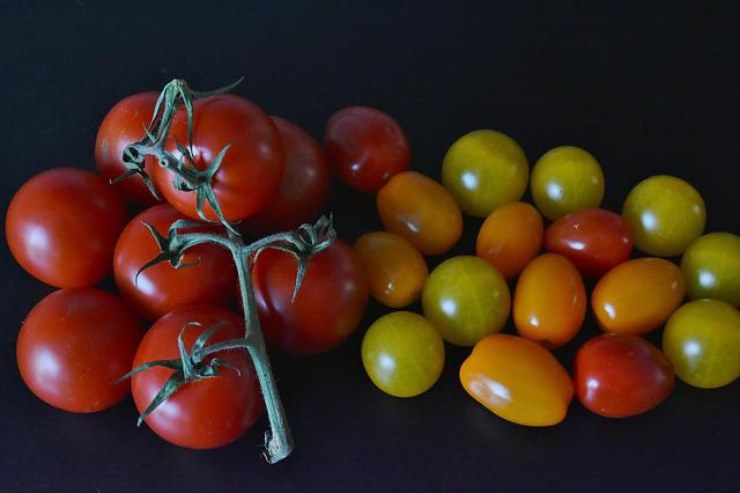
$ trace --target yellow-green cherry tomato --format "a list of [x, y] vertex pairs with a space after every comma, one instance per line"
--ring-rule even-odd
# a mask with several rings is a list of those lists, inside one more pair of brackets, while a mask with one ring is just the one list
[[529, 171], [528, 161], [521, 147], [510, 137], [500, 132], [485, 129], [471, 132], [461, 137], [453, 143], [444, 157], [442, 169], [442, 183], [453, 196], [464, 213], [474, 216], [484, 218], [502, 204], [519, 200], [526, 190]]
[[532, 170], [531, 183], [531, 189], [534, 202], [537, 207], [544, 216], [553, 221], [579, 210], [599, 207], [603, 199], [605, 186], [602, 168], [596, 159], [586, 150], [573, 146], [561, 146], [550, 150], [537, 161]]
[[708, 298], [721, 300], [740, 308], [740, 237], [734, 234], [726, 232], [714, 232], [701, 237], [691, 243], [683, 256], [681, 263], [681, 269], [685, 279], [688, 297], [692, 299]]
[[705, 227], [706, 213], [704, 201], [698, 191], [686, 181], [676, 177], [665, 175], [658, 175], [646, 179], [636, 185], [629, 193], [623, 206], [622, 214], [632, 228], [635, 246], [640, 250], [650, 255], [662, 257], [669, 257], [681, 255], [691, 242], [701, 235]]
[[687, 384], [701, 388], [717, 388], [734, 382], [740, 375], [740, 312], [728, 303], [716, 300], [697, 300], [685, 304], [674, 313], [667, 323], [663, 335], [663, 351], [673, 365], [677, 376]]
[[382, 316], [371, 325], [364, 336], [361, 349], [363, 366], [372, 381], [380, 390], [397, 397], [413, 397], [426, 391], [437, 381], [443, 369], [445, 357], [444, 344], [439, 334], [429, 321], [416, 313], [405, 311], [398, 311]]
[[430, 274], [425, 285], [422, 296], [423, 313], [441, 334], [445, 341], [458, 346], [472, 346], [485, 335], [501, 331], [508, 318], [511, 307], [511, 296], [507, 283], [501, 273], [483, 259], [471, 256], [459, 256], [448, 259], [437, 266]]

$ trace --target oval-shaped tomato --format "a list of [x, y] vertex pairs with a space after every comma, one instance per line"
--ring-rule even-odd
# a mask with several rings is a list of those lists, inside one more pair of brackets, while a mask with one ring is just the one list
[[715, 232], [703, 236], [692, 242], [684, 254], [681, 261], [681, 267], [686, 285], [688, 297], [692, 299], [708, 298], [722, 300], [740, 308], [740, 236], [726, 232]]
[[253, 280], [256, 304], [266, 341], [272, 346], [291, 354], [311, 354], [324, 352], [335, 347], [348, 338], [358, 326], [364, 315], [369, 295], [368, 284], [362, 263], [356, 252], [341, 239], [336, 239], [331, 245], [311, 258], [296, 299], [292, 300], [298, 266], [298, 260], [289, 253], [268, 249], [259, 254], [254, 265]]
[[499, 417], [511, 422], [528, 426], [550, 426], [558, 424], [564, 419], [573, 396], [573, 385], [567, 372], [553, 355], [546, 349], [534, 342], [515, 336], [503, 334], [493, 334], [485, 337], [476, 344], [470, 356], [463, 362], [459, 373], [460, 381], [465, 389], [473, 398]]
[[598, 322], [604, 331], [610, 332], [639, 335], [649, 332], [663, 324], [682, 302], [685, 292], [684, 282], [679, 268], [667, 260], [656, 258], [639, 258], [621, 264], [610, 271], [599, 280], [592, 293], [592, 308]]
[[130, 388], [127, 382], [114, 383], [129, 371], [138, 345], [144, 333], [134, 313], [117, 297], [94, 288], [74, 288], [55, 291], [36, 304], [27, 316], [19, 333], [16, 348], [16, 358], [22, 379], [33, 393], [48, 404], [67, 411], [85, 413], [100, 411], [112, 407], [129, 395]]
[[549, 251], [563, 255], [571, 261], [584, 276], [599, 277], [615, 266], [628, 260], [631, 254], [633, 244], [631, 231], [629, 226], [621, 216], [610, 211], [602, 209], [583, 209], [561, 218], [548, 227], [545, 233], [545, 248]]
[[377, 109], [369, 107], [354, 106], [341, 109], [332, 115], [328, 120], [325, 132], [325, 147], [328, 158], [339, 177], [354, 189], [368, 193], [375, 193], [387, 183], [390, 178], [398, 173], [410, 168], [410, 146], [403, 129], [392, 117]]
[[[207, 357], [206, 362], [216, 357], [230, 366], [221, 365], [217, 370], [217, 376], [185, 384], [145, 418], [145, 423], [160, 437], [179, 446], [196, 449], [207, 449], [222, 446], [235, 440], [248, 431], [261, 415], [264, 407], [252, 364], [246, 351], [242, 350], [220, 351]], [[207, 305], [191, 305], [176, 310], [159, 319], [147, 332], [138, 349], [133, 364], [134, 368], [151, 361], [179, 359], [178, 338], [181, 334], [185, 349], [190, 350], [196, 339], [204, 330], [217, 324], [223, 324], [209, 339], [207, 345], [215, 344], [226, 340], [243, 337], [243, 321], [225, 308]], [[173, 368], [154, 367], [134, 375], [131, 380], [131, 387], [137, 410], [141, 413], [147, 408], [173, 373]]]
[[456, 244], [462, 235], [462, 214], [454, 199], [439, 183], [420, 173], [406, 170], [394, 176], [377, 194], [377, 207], [381, 221], [385, 229], [406, 238], [424, 255], [440, 255], [446, 252]]
[[590, 339], [577, 352], [574, 364], [576, 394], [580, 402], [589, 410], [602, 416], [614, 418], [623, 418], [643, 413], [655, 407], [666, 399], [674, 388], [674, 371], [669, 361], [657, 348], [647, 341], [637, 336], [621, 334], [605, 334]]
[[32, 276], [54, 287], [87, 287], [99, 282], [111, 272], [111, 261], [116, 241], [127, 220], [124, 201], [103, 178], [90, 172], [72, 168], [56, 168], [38, 174], [23, 185], [15, 194], [9, 205], [6, 218], [6, 236], [11, 252], [20, 265]]

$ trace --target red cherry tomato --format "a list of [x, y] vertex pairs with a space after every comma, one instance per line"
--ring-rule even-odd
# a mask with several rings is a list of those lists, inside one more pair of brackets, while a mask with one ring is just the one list
[[357, 190], [368, 193], [375, 193], [394, 175], [410, 168], [410, 149], [406, 135], [398, 123], [390, 116], [376, 109], [367, 107], [348, 107], [334, 113], [328, 121], [325, 133], [325, 148], [330, 162], [342, 180]]
[[126, 224], [127, 216], [123, 200], [104, 179], [88, 171], [70, 168], [58, 168], [39, 173], [17, 191], [8, 208], [6, 219], [6, 235], [11, 252], [20, 265], [31, 275], [48, 284], [58, 287], [81, 287], [90, 286], [100, 281], [110, 273], [114, 247], [119, 234]]

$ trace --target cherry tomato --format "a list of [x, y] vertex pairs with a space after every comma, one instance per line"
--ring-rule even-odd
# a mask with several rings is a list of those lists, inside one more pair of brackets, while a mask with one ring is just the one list
[[679, 268], [667, 260], [656, 258], [639, 258], [618, 265], [599, 280], [592, 293], [592, 307], [598, 323], [604, 331], [637, 335], [644, 334], [662, 325], [682, 302], [685, 292], [684, 282]]
[[28, 181], [17, 191], [8, 208], [6, 219], [6, 235], [11, 252], [20, 265], [32, 276], [54, 287], [81, 287], [90, 286], [102, 280], [111, 272], [111, 261], [116, 241], [127, 220], [125, 205], [121, 197], [100, 177], [88, 171], [70, 168], [57, 168], [40, 173]]
[[[252, 364], [246, 351], [239, 350], [217, 352], [206, 359], [218, 358], [233, 368], [222, 365], [217, 369], [217, 376], [185, 384], [145, 418], [145, 422], [151, 430], [164, 439], [179, 446], [196, 449], [207, 449], [222, 446], [235, 440], [248, 431], [261, 415], [264, 407]], [[207, 305], [191, 305], [176, 310], [162, 317], [149, 329], [136, 352], [133, 368], [151, 361], [179, 359], [178, 337], [181, 333], [185, 349], [190, 350], [196, 339], [204, 330], [217, 324], [223, 324], [208, 340], [208, 345], [243, 336], [243, 323], [239, 317], [224, 308]], [[141, 413], [146, 409], [174, 372], [171, 368], [154, 367], [132, 376], [131, 387], [137, 410]]]
[[452, 196], [438, 183], [422, 174], [410, 170], [396, 175], [377, 193], [377, 206], [381, 221], [385, 229], [407, 239], [424, 255], [440, 255], [446, 252], [456, 244], [462, 235], [462, 215]]
[[599, 277], [615, 266], [626, 261], [630, 258], [633, 243], [630, 227], [621, 216], [603, 209], [584, 209], [564, 216], [549, 226], [545, 233], [545, 248], [549, 251], [563, 255], [571, 261], [584, 276]]
[[572, 146], [560, 146], [549, 151], [540, 158], [532, 169], [531, 188], [534, 203], [544, 216], [551, 220], [556, 220], [578, 210], [599, 207], [603, 199], [605, 186], [603, 172], [597, 160], [589, 153], [583, 149]]
[[690, 243], [701, 235], [705, 226], [706, 214], [704, 201], [698, 191], [686, 181], [672, 176], [660, 175], [645, 179], [634, 187], [628, 195], [623, 206], [623, 215], [632, 228], [635, 246], [642, 251], [650, 255], [665, 257], [677, 256], [683, 253]]
[[722, 300], [740, 308], [740, 237], [734, 234], [725, 232], [714, 232], [701, 237], [691, 243], [682, 258], [681, 267], [686, 285], [688, 297], [692, 299], [708, 298]]
[[515, 325], [520, 336], [540, 343], [549, 348], [557, 348], [569, 342], [579, 331], [584, 321], [586, 310], [586, 293], [583, 281], [578, 271], [565, 257], [550, 253], [538, 257], [531, 261], [524, 270], [518, 280], [513, 301], [513, 316]]
[[532, 258], [536, 256], [542, 246], [543, 230], [543, 221], [541, 215], [532, 205], [521, 202], [511, 202], [501, 206], [486, 218], [479, 231], [476, 244], [476, 255], [486, 260], [499, 270], [508, 279], [516, 277]]
[[589, 410], [602, 416], [614, 418], [623, 418], [643, 413], [655, 407], [666, 399], [674, 388], [674, 371], [669, 361], [657, 348], [647, 341], [637, 336], [622, 334], [605, 334], [590, 339], [577, 352], [574, 364], [576, 394], [580, 402]]
[[117, 297], [94, 288], [72, 288], [55, 291], [36, 304], [25, 319], [17, 340], [16, 357], [22, 379], [35, 395], [50, 405], [71, 412], [88, 413], [107, 409], [122, 401], [129, 394], [130, 388], [126, 382], [114, 383], [129, 371], [138, 345], [144, 333], [132, 311]]
[[573, 396], [573, 385], [567, 372], [552, 354], [537, 343], [515, 336], [503, 334], [493, 334], [485, 337], [476, 344], [470, 356], [463, 362], [459, 373], [460, 381], [465, 389], [473, 398], [499, 417], [511, 422], [528, 426], [550, 426], [558, 424], [564, 419]]
[[370, 294], [381, 303], [392, 308], [400, 308], [416, 301], [420, 298], [423, 287], [428, 275], [428, 268], [424, 259], [415, 247], [402, 237], [394, 234], [380, 231], [367, 233], [358, 238], [354, 245], [354, 249], [358, 252], [366, 271], [369, 283]]
[[679, 378], [691, 386], [702, 388], [717, 388], [734, 382], [740, 375], [740, 312], [727, 303], [716, 300], [697, 300], [686, 304], [677, 310], [668, 321], [664, 330], [662, 347], [667, 357], [672, 363]]
[[368, 107], [347, 107], [336, 112], [328, 120], [325, 135], [325, 147], [328, 159], [341, 179], [353, 188], [366, 193], [375, 193], [383, 187], [393, 175], [409, 169], [410, 165], [410, 146], [404, 131], [394, 119], [380, 110]]
[[290, 121], [277, 117], [272, 117], [280, 134], [285, 156], [285, 166], [279, 188], [275, 196], [262, 211], [242, 223], [242, 227], [247, 231], [262, 236], [276, 232], [296, 229], [299, 225], [315, 220], [323, 209], [329, 192], [331, 175], [328, 163], [319, 144], [306, 132]]
[[480, 258], [471, 256], [458, 256], [446, 260], [437, 266], [429, 276], [423, 290], [422, 301], [424, 315], [440, 332], [445, 341], [458, 346], [472, 346], [484, 336], [501, 330], [506, 322], [510, 313], [511, 301], [509, 289], [503, 276], [492, 266]]
[[[188, 249], [182, 260], [183, 267], [175, 269], [167, 260], [140, 272], [141, 267], [161, 253], [158, 244], [144, 223], [150, 224], [163, 236], [167, 236], [169, 227], [173, 222], [187, 218], [165, 203], [143, 211], [128, 224], [122, 233], [116, 246], [114, 258], [114, 271], [115, 281], [122, 296], [138, 311], [148, 319], [153, 320], [183, 305], [199, 303], [227, 305], [234, 297], [236, 281], [236, 272], [230, 253], [221, 247], [213, 244], [203, 244]], [[197, 231], [220, 232], [222, 228], [214, 226], [208, 226]]]
[[256, 304], [266, 340], [269, 344], [285, 352], [295, 354], [311, 354], [324, 352], [335, 347], [348, 338], [362, 320], [368, 300], [368, 284], [362, 263], [356, 252], [341, 239], [336, 239], [329, 247], [313, 256], [310, 261], [296, 299], [292, 300], [298, 266], [298, 261], [290, 253], [274, 250], [264, 250], [257, 258], [253, 272], [253, 280]]
[[[144, 92], [127, 97], [120, 101], [107, 113], [98, 130], [95, 146], [95, 159], [98, 171], [109, 180], [113, 180], [128, 171], [123, 162], [124, 151], [127, 146], [141, 140], [152, 118], [158, 96], [156, 92]], [[140, 176], [135, 175], [115, 184], [116, 189], [123, 194], [128, 201], [138, 206], [147, 207], [155, 204], [157, 200], [148, 189]], [[145, 170], [150, 176], [156, 163], [149, 159], [145, 161]]]
[[438, 332], [424, 317], [412, 312], [402, 311], [387, 314], [375, 321], [366, 331], [362, 344], [362, 359], [365, 370], [372, 381], [382, 391], [397, 397], [412, 397], [427, 391], [438, 379], [443, 369], [445, 357], [444, 343]]

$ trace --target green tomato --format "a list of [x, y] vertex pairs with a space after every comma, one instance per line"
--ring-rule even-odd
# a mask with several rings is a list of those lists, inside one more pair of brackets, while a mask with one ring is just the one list
[[740, 237], [734, 234], [725, 232], [715, 232], [703, 236], [691, 243], [683, 256], [681, 263], [681, 269], [685, 279], [688, 297], [692, 299], [708, 298], [722, 300], [740, 308]]
[[443, 369], [445, 357], [444, 344], [439, 334], [428, 320], [418, 314], [406, 311], [398, 311], [382, 316], [371, 325], [364, 336], [361, 349], [363, 365], [372, 382], [384, 392], [397, 397], [413, 397], [426, 391], [437, 381]]
[[501, 331], [508, 318], [511, 307], [511, 298], [509, 288], [502, 274], [485, 260], [471, 256], [459, 256], [448, 259], [437, 266], [428, 277], [422, 296], [422, 303], [424, 315], [440, 332], [445, 341], [455, 345], [468, 347], [473, 345], [486, 335]]
[[667, 322], [663, 335], [663, 351], [673, 365], [677, 376], [689, 385], [701, 388], [715, 388], [730, 384], [740, 376], [740, 312], [726, 302], [715, 300], [699, 300], [687, 303], [676, 311]]

